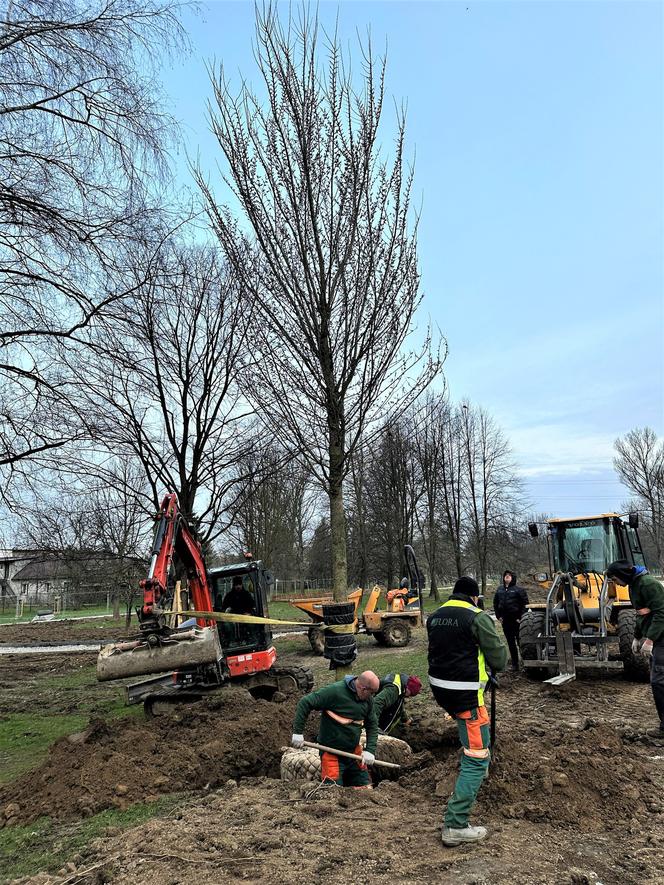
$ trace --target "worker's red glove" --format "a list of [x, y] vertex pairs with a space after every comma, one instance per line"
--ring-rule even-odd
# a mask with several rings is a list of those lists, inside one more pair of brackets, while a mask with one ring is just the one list
[[645, 639], [642, 645], [640, 650], [642, 655], [649, 657], [652, 656], [653, 650], [653, 641], [650, 639]]

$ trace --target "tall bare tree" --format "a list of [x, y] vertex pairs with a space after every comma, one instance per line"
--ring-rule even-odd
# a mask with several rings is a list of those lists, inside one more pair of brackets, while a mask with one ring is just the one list
[[399, 412], [437, 375], [440, 363], [427, 335], [418, 352], [404, 350], [421, 299], [416, 244], [410, 205], [412, 173], [404, 167], [405, 118], [398, 114], [393, 161], [382, 159], [377, 138], [383, 108], [385, 63], [375, 61], [370, 45], [360, 47], [363, 77], [357, 90], [335, 34], [327, 36], [324, 59], [319, 58], [319, 24], [303, 4], [298, 17], [282, 24], [272, 3], [257, 11], [255, 56], [267, 103], [244, 82], [236, 96], [222, 69], [214, 78], [215, 106], [212, 112], [212, 127], [226, 161], [228, 183], [251, 231], [251, 236], [226, 207], [219, 205], [207, 180], [198, 176], [218, 238], [256, 308], [256, 344], [261, 357], [254, 365], [249, 393], [274, 431], [287, 434], [329, 496], [334, 598], [344, 598], [347, 590], [346, 525], [343, 490], [353, 453], [373, 420], [385, 414], [387, 402]]
[[103, 309], [127, 294], [127, 244], [147, 239], [143, 223], [149, 186], [164, 168], [163, 142], [173, 128], [161, 109], [150, 64], [186, 42], [177, 17], [177, 5], [166, 0], [11, 0], [4, 6], [0, 29], [0, 341], [0, 467], [5, 469], [76, 440], [86, 433], [86, 413], [73, 415], [61, 362], [62, 352], [77, 345], [80, 330]]
[[444, 395], [428, 393], [416, 417], [416, 430], [413, 435], [416, 461], [422, 490], [422, 502], [416, 513], [429, 570], [430, 594], [435, 600], [439, 600], [438, 585], [438, 548], [439, 532], [437, 521], [444, 481], [444, 454], [445, 426], [449, 418], [449, 407], [447, 399]]
[[316, 501], [312, 493], [310, 477], [305, 469], [275, 445], [262, 445], [259, 437], [256, 446], [239, 461], [237, 468], [243, 489], [241, 500], [235, 510], [234, 521], [230, 533], [238, 538], [244, 549], [250, 551], [254, 557], [264, 560], [267, 566], [284, 578], [292, 578], [301, 582], [304, 577], [304, 554], [305, 538], [315, 511]]
[[141, 466], [143, 480], [150, 490], [152, 506], [158, 506], [164, 490], [177, 491], [183, 516], [198, 530], [202, 542], [211, 544], [230, 523], [242, 489], [242, 477], [235, 469], [252, 443], [243, 426], [248, 410], [238, 384], [241, 367], [253, 358], [250, 333], [251, 316], [239, 307], [237, 276], [213, 250], [198, 246], [186, 248], [175, 244], [163, 254], [149, 279], [116, 311], [109, 310], [91, 327], [90, 350], [94, 358], [79, 362], [77, 372], [82, 379], [79, 394], [95, 424], [96, 441], [92, 451], [84, 451], [87, 461], [79, 466], [110, 485], [116, 481], [115, 473], [107, 471], [103, 451], [120, 454]]
[[503, 433], [486, 411], [467, 402], [461, 404], [461, 429], [464, 453], [464, 497], [471, 544], [482, 589], [485, 593], [491, 540], [497, 529], [507, 523], [512, 523], [515, 511], [522, 509], [518, 501], [521, 487], [515, 468], [509, 444]]
[[637, 506], [645, 512], [644, 528], [654, 548], [658, 567], [664, 568], [664, 443], [650, 427], [633, 429], [623, 437], [616, 440], [615, 445], [617, 456], [614, 460], [614, 466], [622, 482], [636, 497]]

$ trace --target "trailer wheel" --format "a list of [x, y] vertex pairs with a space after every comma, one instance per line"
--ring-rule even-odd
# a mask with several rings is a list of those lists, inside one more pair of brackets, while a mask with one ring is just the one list
[[620, 656], [623, 661], [625, 676], [633, 681], [648, 682], [650, 677], [650, 667], [648, 659], [642, 654], [633, 655], [631, 647], [636, 625], [636, 611], [632, 609], [627, 609], [619, 612], [617, 620], [617, 628]]
[[318, 625], [309, 626], [308, 637], [312, 651], [319, 656], [323, 655], [325, 644], [325, 635]]
[[411, 634], [411, 629], [410, 625], [407, 621], [400, 618], [395, 618], [386, 621], [381, 631], [384, 639], [384, 644], [388, 647], [404, 647], [410, 642]]

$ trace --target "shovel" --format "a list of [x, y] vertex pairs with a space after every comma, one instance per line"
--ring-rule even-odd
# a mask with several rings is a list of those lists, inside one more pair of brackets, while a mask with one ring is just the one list
[[[356, 754], [340, 750], [327, 746], [305, 740], [302, 746], [320, 750], [318, 751], [328, 752], [341, 757], [352, 759], [356, 761], [361, 760], [361, 757]], [[402, 767], [398, 764], [376, 759], [372, 765], [396, 769]]]

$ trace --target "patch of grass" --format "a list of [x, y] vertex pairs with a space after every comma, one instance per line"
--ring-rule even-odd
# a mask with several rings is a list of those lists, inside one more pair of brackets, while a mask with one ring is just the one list
[[[109, 828], [124, 829], [139, 825], [152, 818], [162, 816], [171, 811], [182, 800], [181, 796], [171, 795], [149, 803], [138, 803], [123, 811], [110, 809], [78, 822], [66, 824], [57, 823], [46, 817], [25, 826], [14, 826], [0, 830], [0, 882], [40, 872], [55, 872], [76, 854], [83, 853], [92, 840], [104, 835]], [[84, 861], [79, 866], [86, 866]]]
[[44, 757], [49, 746], [55, 741], [65, 735], [82, 730], [88, 722], [88, 717], [83, 714], [59, 715], [27, 714], [14, 714], [0, 719], [0, 783], [6, 783], [39, 764]]

